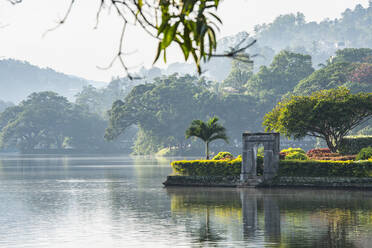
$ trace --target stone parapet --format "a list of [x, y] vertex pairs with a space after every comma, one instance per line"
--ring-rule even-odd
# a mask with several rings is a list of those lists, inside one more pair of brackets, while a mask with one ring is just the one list
[[343, 177], [285, 177], [277, 177], [269, 181], [267, 181], [260, 185], [260, 187], [301, 187], [334, 188], [357, 188], [372, 189], [372, 178]]
[[345, 188], [372, 189], [372, 178], [341, 177], [276, 177], [270, 180], [263, 180], [259, 177], [255, 179], [250, 179], [243, 183], [240, 180], [239, 176], [230, 176], [226, 177], [218, 176], [168, 176], [166, 181], [163, 183], [166, 187], [175, 186], [179, 186], [186, 187], [190, 186], [199, 187], [300, 187], [329, 188]]
[[162, 183], [164, 184], [163, 185], [167, 187], [172, 186], [192, 186], [199, 187], [197, 186], [210, 187], [236, 187], [240, 184], [240, 180], [239, 176], [234, 177], [234, 176], [223, 177], [221, 176], [168, 176], [166, 181]]

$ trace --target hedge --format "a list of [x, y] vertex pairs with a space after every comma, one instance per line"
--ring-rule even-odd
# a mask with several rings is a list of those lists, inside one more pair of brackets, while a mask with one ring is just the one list
[[[305, 160], [280, 160], [278, 176], [316, 177], [372, 177], [372, 160], [354, 161], [327, 161]], [[211, 176], [215, 175], [222, 176], [240, 176], [242, 160], [239, 158], [231, 161], [221, 160], [191, 160], [175, 161], [171, 163], [173, 169], [176, 174], [192, 176]]]
[[176, 174], [192, 176], [207, 176], [211, 175], [228, 176], [236, 176], [240, 175], [242, 162], [241, 158], [236, 158], [238, 159], [227, 161], [229, 160], [192, 160], [172, 161], [171, 165], [173, 169]]
[[340, 153], [345, 154], [358, 154], [361, 149], [372, 145], [372, 136], [347, 136], [341, 141], [339, 149]]
[[356, 160], [364, 160], [372, 158], [372, 147], [370, 147], [372, 146], [368, 147], [361, 149], [361, 150], [356, 157]]
[[212, 160], [232, 160], [234, 158], [233, 155], [229, 152], [220, 152], [215, 156], [214, 156]]
[[372, 160], [356, 161], [330, 161], [300, 160], [281, 160], [279, 168], [279, 176], [289, 176], [312, 177], [372, 177]]

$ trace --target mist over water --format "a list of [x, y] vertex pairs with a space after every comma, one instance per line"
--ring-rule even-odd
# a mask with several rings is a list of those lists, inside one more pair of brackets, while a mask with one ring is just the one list
[[112, 156], [23, 156], [1, 156], [0, 164], [0, 247], [369, 247], [372, 222], [372, 192], [360, 191], [272, 189], [195, 188], [164, 188], [161, 183], [171, 171], [169, 164], [171, 159], [157, 160], [153, 158]]

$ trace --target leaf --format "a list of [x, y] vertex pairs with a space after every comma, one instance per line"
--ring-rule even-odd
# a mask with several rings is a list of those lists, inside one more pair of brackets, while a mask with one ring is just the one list
[[161, 52], [162, 48], [162, 44], [163, 43], [159, 42], [156, 56], [155, 57], [153, 64], [157, 63], [155, 62], [159, 59]]
[[168, 20], [162, 20], [162, 22], [159, 28], [158, 27], [158, 31], [157, 35], [159, 36], [163, 31], [164, 33], [164, 30], [168, 27], [169, 29]]
[[183, 52], [185, 59], [186, 60], [188, 59], [190, 52], [190, 50], [185, 43], [181, 43], [180, 46]]
[[211, 12], [207, 12], [214, 17], [220, 24], [222, 24], [222, 20], [216, 15]]
[[164, 31], [164, 35], [162, 43], [163, 47], [163, 49], [167, 48], [175, 38], [176, 33], [178, 26], [180, 22], [177, 22], [172, 26]]

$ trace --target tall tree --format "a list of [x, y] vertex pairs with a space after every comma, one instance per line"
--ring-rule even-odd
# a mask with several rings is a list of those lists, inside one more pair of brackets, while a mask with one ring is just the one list
[[296, 139], [308, 136], [318, 137], [325, 140], [325, 141], [332, 152], [337, 152], [342, 138], [346, 135], [354, 128], [372, 117], [372, 93], [364, 93], [352, 94], [347, 88], [338, 88], [336, 89], [324, 90], [315, 92], [308, 96], [292, 96], [291, 98], [280, 103], [270, 112], [265, 116], [263, 124], [266, 128], [266, 131], [277, 131], [285, 135]]
[[53, 92], [43, 92], [39, 93], [34, 93], [29, 96], [27, 100], [21, 102], [19, 106], [13, 108], [10, 110], [17, 110], [10, 116], [10, 112], [6, 111], [0, 116], [1, 122], [8, 123], [2, 128], [1, 137], [2, 145], [16, 144], [21, 150], [31, 150], [38, 146], [44, 148], [49, 148], [53, 145], [61, 149], [65, 136], [65, 127], [67, 126], [68, 120], [67, 116], [71, 105], [65, 97], [60, 96]]
[[228, 138], [226, 134], [226, 130], [223, 126], [218, 123], [218, 118], [216, 117], [212, 117], [214, 118], [210, 118], [207, 122], [203, 122], [202, 120], [193, 120], [191, 123], [190, 127], [186, 130], [185, 134], [187, 139], [191, 137], [196, 137], [201, 139], [205, 143], [205, 147], [206, 159], [209, 160], [209, 145], [212, 141], [220, 139], [225, 140], [223, 141], [228, 142]]
[[32, 93], [27, 100], [23, 101], [17, 106], [10, 107], [0, 114], [0, 141], [2, 148], [17, 147], [23, 152], [28, 151], [32, 152], [36, 149], [40, 150], [51, 149], [65, 149], [66, 147], [78, 150], [91, 151], [101, 151], [118, 150], [119, 144], [114, 143], [108, 144], [103, 138], [107, 122], [98, 115], [93, 113], [89, 113], [84, 107], [70, 103], [67, 99], [52, 92]]
[[184, 135], [178, 130], [185, 130], [189, 121], [204, 116], [205, 109], [214, 104], [208, 103], [214, 101], [215, 96], [206, 89], [206, 85], [197, 78], [188, 75], [180, 77], [176, 75], [159, 78], [152, 84], [137, 85], [125, 98], [124, 101], [116, 101], [109, 113], [110, 119], [109, 126], [106, 131], [105, 139], [112, 140], [126, 132], [130, 126], [136, 125], [141, 129], [135, 147], [135, 152], [142, 154], [146, 151], [152, 153], [156, 153], [160, 148], [169, 147], [179, 147], [185, 145]]

